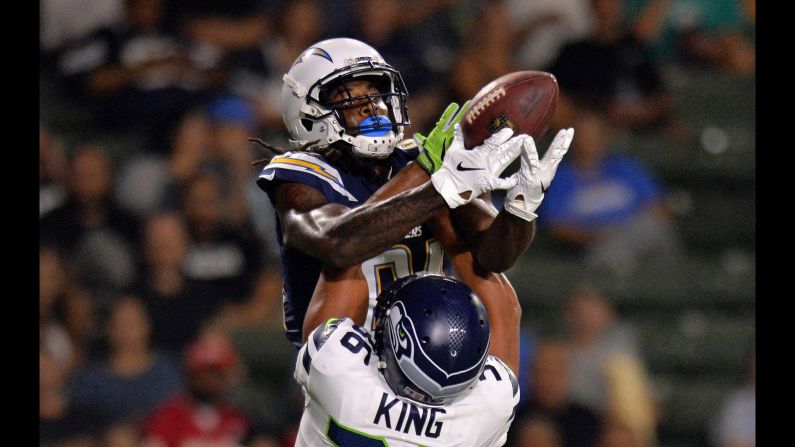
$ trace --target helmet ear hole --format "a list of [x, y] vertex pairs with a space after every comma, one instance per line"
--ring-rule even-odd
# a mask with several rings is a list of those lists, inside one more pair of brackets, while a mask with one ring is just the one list
[[306, 118], [302, 118], [300, 121], [304, 128], [308, 131], [312, 131], [313, 125], [314, 127], [314, 122], [311, 120]]

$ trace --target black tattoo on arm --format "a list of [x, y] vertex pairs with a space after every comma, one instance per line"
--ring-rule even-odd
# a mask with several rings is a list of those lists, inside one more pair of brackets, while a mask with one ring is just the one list
[[445, 201], [436, 191], [430, 181], [422, 185], [400, 193], [384, 201], [364, 204], [352, 210], [342, 205], [327, 203], [320, 192], [308, 186], [295, 184], [283, 184], [276, 188], [276, 206], [282, 224], [285, 246], [296, 248], [319, 259], [331, 267], [341, 268], [360, 263], [380, 253], [398, 241], [414, 227], [422, 223], [446, 207]]

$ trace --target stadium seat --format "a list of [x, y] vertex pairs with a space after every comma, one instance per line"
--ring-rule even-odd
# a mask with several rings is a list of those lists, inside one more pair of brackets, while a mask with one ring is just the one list
[[732, 391], [741, 385], [741, 380], [726, 381], [712, 378], [696, 381], [688, 380], [686, 376], [674, 375], [673, 376], [659, 377], [655, 380], [660, 399], [661, 418], [658, 431], [659, 437], [659, 443], [660, 447], [675, 446], [702, 446], [709, 445], [709, 429], [719, 411], [722, 404]]
[[628, 321], [635, 328], [643, 355], [651, 372], [656, 374], [667, 373], [687, 374], [691, 378], [711, 376], [743, 377], [747, 363], [747, 354], [755, 338], [755, 320], [753, 315], [739, 314], [717, 314], [695, 311], [687, 311], [674, 315], [667, 313], [659, 315], [649, 312], [644, 316]]

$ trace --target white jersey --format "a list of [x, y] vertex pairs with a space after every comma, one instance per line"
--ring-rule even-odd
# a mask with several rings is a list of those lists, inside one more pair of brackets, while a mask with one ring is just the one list
[[472, 389], [449, 404], [442, 406], [427, 406], [394, 394], [377, 367], [378, 362], [370, 334], [350, 319], [332, 319], [312, 332], [298, 354], [294, 377], [304, 388], [305, 406], [295, 447], [317, 446], [360, 447], [394, 447], [441, 446], [482, 447], [501, 446], [507, 441], [507, 432], [513, 419], [519, 398], [518, 382], [508, 367], [496, 357], [489, 355], [482, 374]]

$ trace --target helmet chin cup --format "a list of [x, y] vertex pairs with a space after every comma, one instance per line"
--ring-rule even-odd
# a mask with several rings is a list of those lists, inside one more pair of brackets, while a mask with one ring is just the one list
[[363, 128], [360, 134], [353, 138], [352, 145], [354, 154], [358, 156], [374, 158], [380, 159], [388, 157], [391, 153], [397, 142], [397, 138], [395, 134], [392, 130], [392, 122], [387, 116], [379, 116], [377, 117], [369, 117], [359, 123], [359, 127]]
[[389, 131], [387, 135], [378, 137], [371, 137], [360, 135], [353, 137], [350, 142], [354, 154], [358, 156], [381, 159], [386, 158], [391, 154], [398, 140], [394, 132]]

